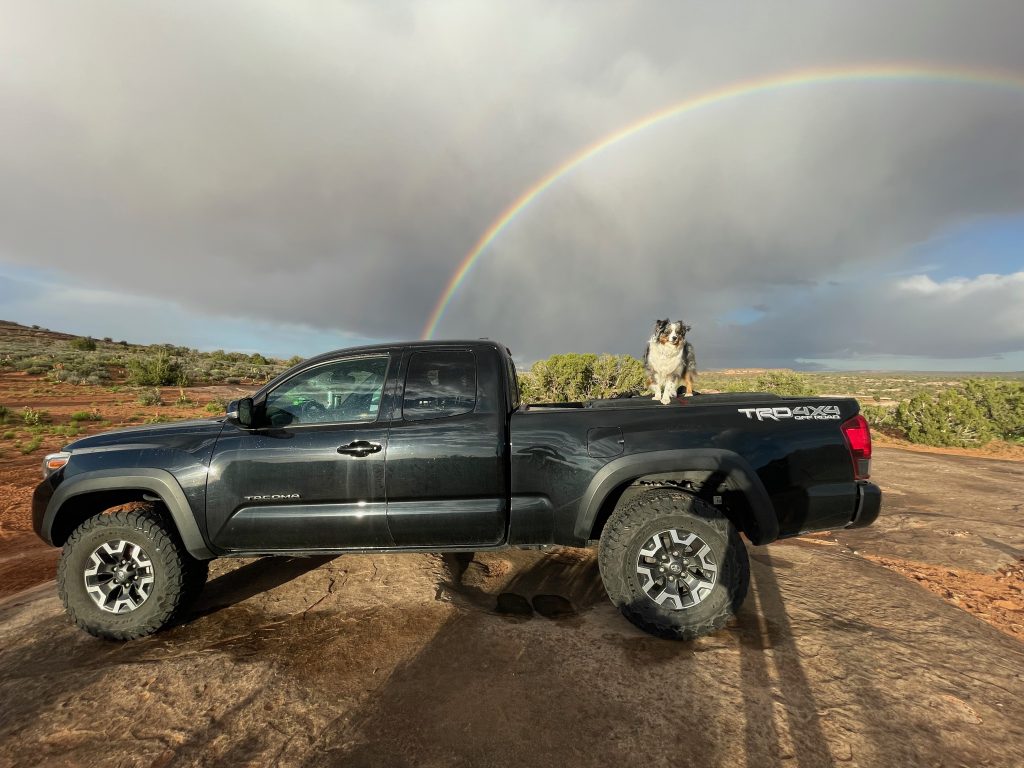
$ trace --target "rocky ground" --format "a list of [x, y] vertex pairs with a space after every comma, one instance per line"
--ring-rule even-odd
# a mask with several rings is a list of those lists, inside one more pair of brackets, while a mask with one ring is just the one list
[[[0, 765], [146, 766], [251, 764], [373, 766], [639, 765], [764, 766], [1020, 765], [1024, 746], [1024, 646], [1021, 642], [1024, 463], [881, 449], [874, 470], [887, 496], [883, 515], [873, 528], [751, 548], [753, 589], [737, 620], [724, 631], [691, 644], [649, 638], [620, 618], [604, 597], [593, 551], [511, 552], [468, 557], [411, 555], [217, 561], [200, 602], [187, 622], [145, 640], [120, 645], [95, 640], [67, 624], [50, 580], [0, 599]], [[10, 527], [0, 541], [0, 573], [31, 572], [47, 579], [53, 558]]]

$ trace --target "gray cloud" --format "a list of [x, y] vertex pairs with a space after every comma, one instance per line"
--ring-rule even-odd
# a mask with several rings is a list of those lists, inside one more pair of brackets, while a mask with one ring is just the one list
[[[1024, 17], [1020, 4], [893, 3], [770, 7], [766, 4], [330, 4], [84, 4], [8, 3], [0, 36], [0, 259], [19, 265], [47, 265], [93, 285], [179, 302], [192, 310], [332, 329], [353, 337], [417, 336], [454, 268], [491, 221], [533, 181], [595, 139], [663, 106], [722, 85], [795, 68], [899, 60], [1024, 71], [1024, 52], [1016, 42]], [[945, 84], [874, 83], [811, 88], [755, 95], [657, 125], [590, 160], [521, 213], [486, 252], [445, 315], [441, 335], [502, 337], [526, 359], [568, 349], [636, 352], [654, 316], [685, 316], [725, 361], [828, 357], [864, 351], [842, 333], [842, 307], [859, 302], [867, 272], [907, 265], [909, 247], [967, 218], [1024, 211], [1024, 92]], [[868, 305], [890, 319], [866, 351], [943, 357], [945, 348], [928, 341], [929, 306], [890, 286]], [[715, 324], [730, 309], [764, 305], [774, 310], [741, 332]], [[985, 354], [1020, 350], [1021, 317], [1009, 313], [1012, 332], [986, 337]], [[1009, 289], [989, 294], [985, 305], [1020, 298]], [[886, 316], [889, 299], [906, 302], [907, 312]], [[908, 331], [892, 344], [891, 321]]]

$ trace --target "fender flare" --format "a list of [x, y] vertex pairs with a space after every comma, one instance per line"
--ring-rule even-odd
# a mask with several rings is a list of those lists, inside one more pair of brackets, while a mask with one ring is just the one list
[[670, 472], [709, 471], [724, 475], [723, 485], [744, 495], [757, 530], [744, 531], [755, 545], [767, 544], [777, 539], [779, 534], [779, 522], [772, 502], [761, 480], [747, 461], [737, 453], [722, 449], [675, 449], [632, 454], [611, 461], [595, 474], [581, 499], [574, 534], [581, 540], [589, 540], [595, 521], [606, 498], [618, 487], [648, 475]]
[[215, 557], [203, 537], [191, 508], [179, 484], [172, 474], [164, 470], [143, 468], [133, 468], [128, 470], [101, 470], [86, 472], [68, 479], [57, 488], [48, 503], [44, 514], [41, 530], [47, 541], [52, 544], [52, 528], [59, 511], [66, 502], [77, 496], [98, 491], [127, 490], [147, 491], [160, 497], [170, 514], [187, 551], [196, 559], [207, 560]]

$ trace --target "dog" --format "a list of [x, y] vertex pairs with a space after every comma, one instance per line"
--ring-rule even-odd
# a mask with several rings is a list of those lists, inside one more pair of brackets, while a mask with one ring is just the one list
[[686, 334], [691, 328], [680, 321], [672, 322], [665, 320], [656, 320], [653, 333], [648, 342], [643, 359], [648, 379], [648, 385], [653, 394], [653, 398], [666, 405], [677, 394], [681, 383], [685, 388], [685, 396], [690, 397], [693, 393], [693, 386], [697, 371], [694, 351], [692, 346], [685, 338]]

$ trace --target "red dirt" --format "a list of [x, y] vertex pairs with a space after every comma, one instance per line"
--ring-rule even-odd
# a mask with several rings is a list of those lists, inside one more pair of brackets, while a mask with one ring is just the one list
[[[164, 406], [144, 406], [139, 401], [139, 389], [124, 387], [115, 392], [106, 387], [49, 382], [46, 378], [19, 373], [0, 373], [0, 403], [9, 409], [8, 423], [0, 426], [0, 433], [15, 432], [14, 438], [0, 440], [0, 538], [13, 531], [31, 531], [31, 493], [40, 478], [42, 457], [80, 437], [126, 426], [142, 425], [153, 419], [177, 420], [193, 418], [210, 418], [217, 415], [205, 410], [206, 405], [215, 399], [228, 400], [241, 396], [251, 390], [237, 386], [210, 386], [185, 388], [184, 393], [196, 405], [182, 406], [175, 404], [182, 392], [176, 387], [159, 387]], [[85, 411], [98, 413], [103, 423], [95, 421], [79, 421], [79, 436], [42, 434], [39, 447], [25, 455], [13, 445], [16, 441], [25, 446], [33, 436], [24, 426], [21, 416], [25, 407], [45, 413], [46, 426], [70, 425], [72, 414]]]
[[969, 571], [871, 555], [862, 555], [867, 559], [914, 580], [933, 593], [978, 617], [1016, 639], [1024, 641], [1024, 558], [1020, 558], [1016, 564], [1002, 567], [992, 574], [983, 574]]

